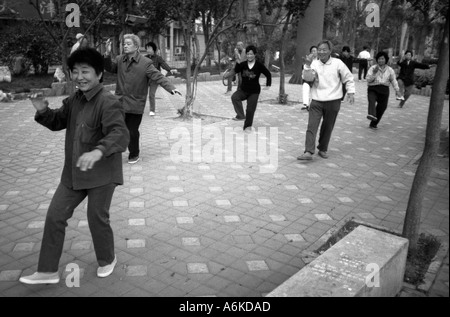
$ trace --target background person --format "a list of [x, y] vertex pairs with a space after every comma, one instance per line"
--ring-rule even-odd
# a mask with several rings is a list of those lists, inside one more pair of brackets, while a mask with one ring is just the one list
[[427, 69], [431, 68], [427, 65], [412, 60], [413, 54], [411, 51], [406, 51], [401, 61], [398, 61], [398, 66], [400, 66], [400, 71], [397, 79], [400, 89], [400, 96], [396, 99], [401, 100], [399, 104], [399, 108], [402, 108], [411, 95], [414, 87], [414, 75], [415, 69]]
[[[161, 68], [172, 74], [176, 73], [165, 61], [162, 57], [157, 54], [156, 53], [158, 49], [156, 44], [154, 42], [150, 42], [145, 45], [145, 47], [148, 53], [146, 57], [151, 59], [155, 68], [159, 71], [161, 71]], [[149, 115], [154, 117], [156, 109], [156, 103], [155, 98], [157, 89], [159, 84], [150, 80], [149, 83], [149, 98], [150, 108]]]
[[[372, 59], [369, 51], [369, 47], [365, 46], [363, 47], [363, 51], [360, 52], [358, 56], [359, 64], [358, 78], [360, 82], [361, 81], [363, 77], [365, 81], [366, 79], [368, 69], [369, 61], [373, 60]], [[364, 75], [364, 77], [361, 76]]]
[[117, 81], [115, 94], [119, 97], [125, 111], [125, 122], [130, 133], [129, 153], [128, 164], [136, 164], [140, 159], [140, 136], [139, 129], [142, 119], [145, 107], [148, 91], [148, 82], [152, 81], [160, 85], [171, 94], [181, 94], [171, 83], [168, 79], [159, 72], [154, 66], [151, 60], [140, 54], [139, 50], [141, 42], [138, 36], [134, 34], [126, 34], [123, 38], [123, 50], [124, 54], [117, 56], [113, 61], [111, 58], [111, 43], [109, 40], [106, 46], [105, 69], [110, 72], [117, 73]]
[[[302, 93], [303, 105], [301, 109], [302, 110], [309, 110], [310, 100], [310, 91], [312, 83], [312, 82], [303, 81], [305, 82], [302, 85]], [[310, 55], [306, 57], [305, 62], [306, 64], [307, 62], [309, 67], [310, 66], [312, 61], [318, 58], [317, 46], [312, 46], [310, 49]]]
[[397, 96], [401, 95], [399, 86], [396, 77], [395, 72], [391, 67], [387, 65], [389, 58], [388, 54], [384, 52], [379, 52], [375, 57], [377, 64], [373, 66], [369, 69], [367, 78], [368, 86], [368, 114], [367, 118], [371, 121], [369, 128], [376, 129], [387, 108], [390, 92], [389, 87], [391, 84], [394, 88]]
[[53, 197], [47, 212], [37, 272], [29, 276], [20, 277], [20, 282], [27, 284], [55, 284], [59, 282], [58, 266], [63, 249], [67, 220], [71, 218], [75, 209], [86, 197], [88, 198], [87, 217], [98, 263], [97, 276], [106, 277], [112, 273], [117, 262], [115, 255], [113, 234], [109, 218], [109, 210], [113, 194], [117, 185], [123, 184], [122, 160], [121, 152], [125, 151], [129, 141], [129, 134], [124, 121], [124, 111], [118, 99], [103, 87], [101, 81], [103, 74], [103, 57], [94, 48], [83, 48], [75, 51], [67, 61], [73, 79], [79, 87], [78, 91], [62, 101], [62, 107], [55, 110], [48, 108], [48, 102], [42, 98], [33, 97], [31, 101], [36, 110], [35, 121], [53, 131], [66, 130], [65, 145], [65, 161], [60, 183]]

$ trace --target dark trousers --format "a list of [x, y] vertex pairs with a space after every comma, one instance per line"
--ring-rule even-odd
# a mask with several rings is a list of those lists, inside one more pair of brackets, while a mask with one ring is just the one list
[[60, 258], [62, 253], [65, 235], [65, 229], [67, 226], [67, 220], [71, 218], [75, 208], [88, 196], [87, 217], [97, 259], [99, 265], [104, 266], [113, 262], [115, 256], [113, 232], [110, 225], [109, 214], [109, 209], [116, 184], [110, 184], [95, 188], [83, 190], [74, 190], [67, 187], [61, 183], [58, 187], [54, 195], [48, 210], [45, 222], [42, 244], [40, 252], [38, 267], [38, 272], [47, 273], [52, 273], [57, 272]]
[[407, 86], [405, 84], [403, 80], [402, 79], [398, 79], [398, 82], [400, 90], [401, 95], [403, 96], [405, 100], [401, 101], [400, 104], [402, 107], [411, 95], [414, 87], [414, 84]]
[[362, 79], [362, 75], [364, 72], [364, 78], [365, 80], [367, 75], [368, 69], [368, 61], [366, 60], [364, 60], [359, 62], [359, 66], [358, 77], [360, 81]]
[[133, 158], [138, 157], [140, 153], [139, 142], [140, 136], [139, 129], [143, 116], [142, 114], [136, 114], [126, 113], [125, 118], [125, 122], [130, 134], [130, 141], [128, 146], [129, 152], [129, 158]]
[[370, 127], [371, 126], [376, 128], [386, 110], [388, 105], [389, 95], [389, 87], [380, 85], [376, 86], [370, 86], [368, 89], [368, 114], [376, 117], [378, 119], [375, 121], [371, 121]]
[[[257, 103], [259, 98], [259, 94], [253, 93], [247, 93], [241, 90], [237, 90], [231, 97], [234, 108], [237, 115], [236, 118], [241, 119], [246, 119], [244, 125], [244, 131], [247, 127], [251, 127], [253, 124], [254, 115], [257, 107]], [[244, 113], [242, 101], [247, 100], [247, 106], [246, 113]]]
[[314, 100], [311, 103], [309, 113], [308, 127], [306, 134], [306, 141], [305, 152], [315, 153], [316, 137], [321, 120], [322, 120], [320, 131], [318, 149], [325, 152], [327, 151], [338, 113], [339, 113], [341, 104], [341, 99], [325, 102], [321, 102]]

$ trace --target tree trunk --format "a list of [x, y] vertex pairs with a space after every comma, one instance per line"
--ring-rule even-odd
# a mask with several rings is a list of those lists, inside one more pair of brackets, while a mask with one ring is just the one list
[[309, 54], [309, 48], [313, 45], [317, 45], [322, 38], [324, 21], [325, 7], [325, 0], [315, 0], [310, 2], [309, 6], [306, 10], [304, 18], [300, 16], [297, 31], [296, 45], [297, 44], [295, 63], [295, 73], [288, 83], [293, 84], [302, 84], [302, 76], [301, 78], [303, 62], [303, 57]]
[[343, 38], [345, 43], [350, 47], [352, 51], [354, 51], [356, 34], [355, 22], [356, 18], [356, 7], [357, 5], [356, 0], [351, 0], [347, 2], [349, 3], [349, 9], [346, 22], [345, 23]]
[[440, 142], [440, 132], [446, 87], [449, 76], [449, 20], [447, 15], [444, 37], [440, 47], [439, 60], [434, 81], [429, 110], [424, 151], [419, 164], [412, 186], [408, 203], [403, 230], [403, 236], [409, 240], [409, 251], [413, 254], [416, 252], [420, 226], [422, 206], [423, 200], [427, 186], [428, 179], [431, 173], [435, 157], [437, 156]]
[[403, 21], [401, 31], [401, 35], [399, 52], [402, 56], [404, 52], [405, 51], [408, 49], [407, 46], [407, 37], [408, 23], [405, 21]]
[[286, 39], [289, 33], [288, 30], [291, 18], [291, 14], [289, 13], [286, 19], [285, 25], [283, 26], [281, 42], [280, 53], [280, 80], [279, 99], [279, 103], [282, 104], [287, 104], [288, 99], [286, 98], [288, 97], [285, 92], [285, 62], [284, 58], [286, 45]]
[[[249, 0], [239, 0], [238, 7], [238, 17], [237, 15], [238, 20], [242, 22], [247, 21], [247, 16], [249, 4]], [[237, 42], [242, 40], [243, 44], [247, 42], [246, 35], [246, 30], [245, 30], [242, 25], [237, 31]]]

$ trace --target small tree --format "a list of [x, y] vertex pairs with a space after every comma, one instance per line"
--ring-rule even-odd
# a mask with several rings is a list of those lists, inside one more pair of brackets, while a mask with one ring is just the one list
[[[237, 0], [230, 0], [228, 8], [221, 19], [216, 22], [212, 31], [208, 42], [206, 45], [204, 54], [196, 62], [195, 68], [191, 72], [192, 52], [192, 43], [194, 38], [195, 28], [195, 20], [199, 13], [198, 0], [183, 1], [181, 0], [173, 0], [167, 3], [168, 8], [173, 19], [180, 22], [182, 26], [185, 45], [186, 57], [186, 96], [185, 105], [179, 112], [183, 119], [192, 119], [194, 102], [196, 97], [197, 83], [197, 77], [200, 66], [208, 54], [209, 48], [213, 45], [220, 34], [234, 27], [233, 25], [222, 28], [224, 22], [230, 14], [234, 5]], [[191, 78], [191, 73], [193, 73], [192, 81]]]

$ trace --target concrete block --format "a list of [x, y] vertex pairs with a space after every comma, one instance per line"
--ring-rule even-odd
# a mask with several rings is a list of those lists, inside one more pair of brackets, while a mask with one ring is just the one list
[[394, 235], [360, 225], [337, 243], [266, 296], [271, 297], [394, 297], [402, 290], [408, 246], [408, 240]]

